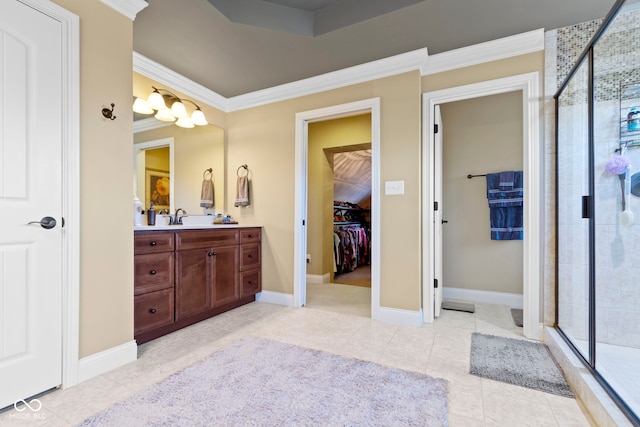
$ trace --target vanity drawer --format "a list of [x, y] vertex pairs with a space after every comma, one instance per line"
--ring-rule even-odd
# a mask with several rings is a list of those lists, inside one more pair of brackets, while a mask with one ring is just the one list
[[261, 292], [261, 270], [257, 269], [240, 273], [241, 294], [241, 298], [255, 294]]
[[240, 229], [240, 244], [260, 243], [261, 239], [261, 228], [250, 228], [246, 229]]
[[223, 246], [237, 245], [239, 240], [237, 229], [230, 230], [190, 230], [180, 231], [176, 233], [176, 250], [181, 250], [203, 248], [209, 248]]
[[260, 245], [241, 245], [240, 267], [240, 271], [244, 271], [259, 268], [261, 264], [261, 251]]
[[172, 323], [174, 322], [174, 289], [166, 289], [139, 295], [134, 297], [134, 335], [138, 335]]
[[136, 255], [134, 258], [134, 294], [137, 295], [144, 293], [174, 287], [174, 252], [166, 252], [164, 253]]
[[148, 231], [134, 232], [134, 255], [143, 254], [165, 252], [169, 252], [174, 250], [174, 232]]

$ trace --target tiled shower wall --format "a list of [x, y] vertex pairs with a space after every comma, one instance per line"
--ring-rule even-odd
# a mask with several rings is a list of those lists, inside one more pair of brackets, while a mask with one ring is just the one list
[[[640, 64], [640, 53], [637, 42], [640, 32], [640, 11], [630, 11], [618, 16], [598, 42], [594, 51], [595, 65], [595, 103], [594, 108], [596, 234], [596, 320], [597, 342], [640, 348], [640, 332], [637, 327], [640, 321], [640, 198], [633, 196], [627, 202], [635, 213], [635, 225], [628, 227], [621, 224], [622, 194], [619, 177], [605, 171], [605, 165], [619, 147], [621, 119], [620, 82], [640, 81], [640, 72], [636, 69]], [[545, 108], [545, 142], [547, 190], [546, 205], [548, 230], [553, 230], [547, 242], [547, 262], [545, 266], [545, 323], [553, 323], [555, 302], [554, 254], [555, 250], [555, 196], [553, 192], [555, 179], [554, 104], [553, 95], [598, 27], [601, 21], [593, 21], [552, 31], [546, 33]], [[587, 290], [584, 256], [585, 234], [584, 221], [574, 215], [572, 219], [562, 218], [562, 242], [559, 247], [561, 263], [559, 267], [561, 308], [560, 313], [560, 325], [572, 325], [571, 335], [573, 339], [586, 339]], [[579, 198], [583, 193], [586, 168], [586, 146], [579, 143], [579, 135], [569, 151], [571, 155], [561, 155], [561, 177], [576, 174], [576, 182], [560, 182], [560, 197], [562, 201]], [[564, 107], [560, 114], [561, 119], [581, 116], [586, 106], [578, 104]], [[632, 148], [625, 153], [632, 165], [632, 173], [640, 171], [640, 148]], [[561, 133], [573, 125], [560, 123]], [[566, 169], [574, 169], [569, 175]]]

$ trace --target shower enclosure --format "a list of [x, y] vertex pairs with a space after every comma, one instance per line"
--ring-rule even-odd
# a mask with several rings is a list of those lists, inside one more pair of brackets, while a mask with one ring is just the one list
[[557, 328], [586, 366], [634, 424], [640, 425], [640, 147], [640, 7], [640, 0], [619, 0], [615, 5], [581, 56], [555, 96], [556, 101], [557, 279]]

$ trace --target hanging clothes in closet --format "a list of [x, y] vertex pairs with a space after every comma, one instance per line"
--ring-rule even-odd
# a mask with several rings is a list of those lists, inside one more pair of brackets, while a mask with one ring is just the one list
[[365, 265], [370, 263], [370, 240], [369, 236], [370, 232], [367, 228], [355, 224], [353, 225], [338, 225], [334, 226], [334, 260], [335, 262], [334, 273], [338, 274], [353, 271], [360, 265]]

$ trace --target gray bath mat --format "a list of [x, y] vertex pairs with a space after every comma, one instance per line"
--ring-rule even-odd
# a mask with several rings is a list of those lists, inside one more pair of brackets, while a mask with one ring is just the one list
[[472, 336], [470, 373], [481, 377], [568, 397], [575, 397], [560, 368], [556, 363], [546, 345], [540, 343], [481, 334], [473, 332]]
[[511, 315], [516, 326], [521, 327], [523, 327], [523, 311], [524, 310], [520, 309], [511, 308]]

